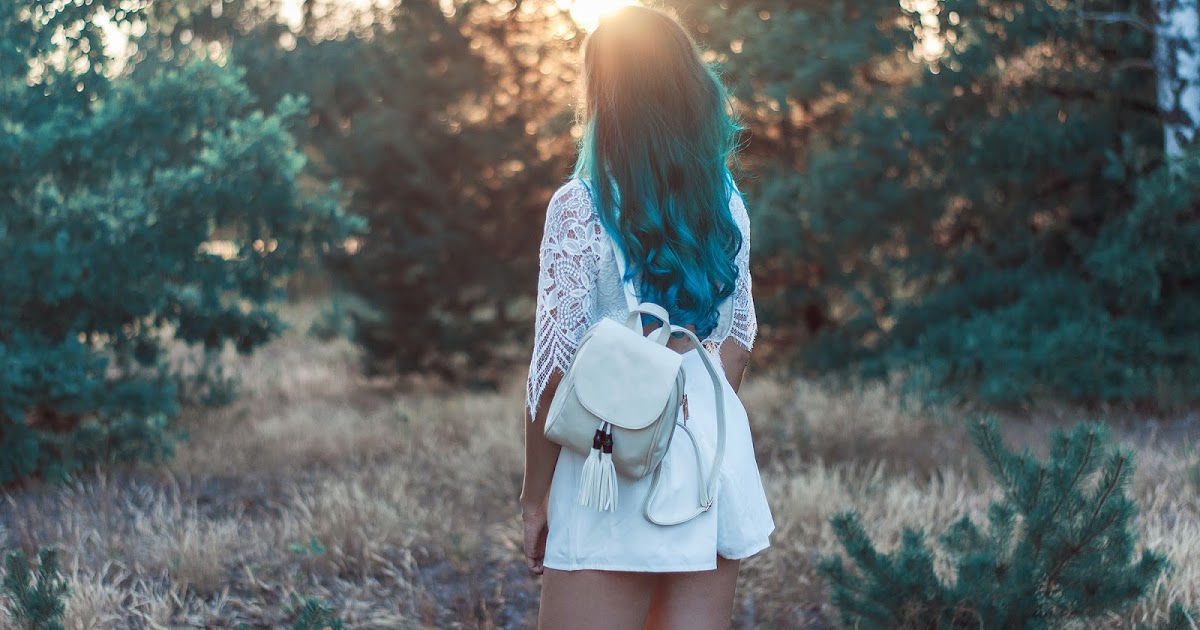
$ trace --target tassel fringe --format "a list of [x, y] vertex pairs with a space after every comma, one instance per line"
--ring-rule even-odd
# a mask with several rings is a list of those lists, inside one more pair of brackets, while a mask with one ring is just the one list
[[584, 463], [579, 486], [578, 500], [580, 505], [603, 511], [615, 511], [617, 502], [618, 490], [616, 471], [612, 459], [612, 441], [611, 428], [605, 423], [596, 432], [591, 450]]
[[593, 448], [584, 463], [579, 488], [578, 499], [581, 506], [588, 507], [594, 507], [599, 508], [599, 499], [598, 494], [600, 450]]
[[600, 459], [598, 475], [600, 479], [600, 501], [599, 510], [615, 511], [617, 502], [618, 491], [615, 467], [612, 460], [611, 452], [602, 452]]

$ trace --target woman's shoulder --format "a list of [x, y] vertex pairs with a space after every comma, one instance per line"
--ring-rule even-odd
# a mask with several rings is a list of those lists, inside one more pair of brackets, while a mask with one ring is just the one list
[[585, 181], [577, 177], [573, 177], [559, 186], [552, 196], [547, 211], [547, 222], [580, 221], [594, 219], [596, 215], [591, 199], [590, 190]]
[[590, 187], [584, 179], [577, 177], [572, 177], [560, 185], [552, 196], [552, 202], [556, 200], [573, 198], [581, 196], [587, 197], [590, 193]]

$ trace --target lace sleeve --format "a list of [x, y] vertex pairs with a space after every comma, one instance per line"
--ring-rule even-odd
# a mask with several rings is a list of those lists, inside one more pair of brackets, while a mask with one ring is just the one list
[[743, 240], [735, 260], [738, 272], [738, 278], [732, 300], [732, 321], [728, 337], [733, 339], [747, 350], [751, 349], [757, 333], [757, 321], [752, 293], [752, 283], [749, 267], [750, 237], [750, 223], [748, 213], [741, 194], [735, 190], [731, 198], [730, 208], [734, 219], [742, 233]]
[[544, 231], [539, 252], [539, 272], [537, 290], [534, 345], [527, 385], [527, 405], [532, 417], [536, 413], [539, 399], [555, 370], [565, 372], [585, 332], [595, 320], [595, 288], [598, 275], [603, 232], [600, 222], [593, 212], [588, 191], [579, 180], [572, 180], [557, 191], [548, 206]]

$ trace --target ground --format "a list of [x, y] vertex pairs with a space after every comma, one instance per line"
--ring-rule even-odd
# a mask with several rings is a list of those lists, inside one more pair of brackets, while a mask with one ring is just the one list
[[[297, 596], [314, 596], [329, 602], [350, 628], [529, 628], [536, 620], [538, 582], [523, 569], [517, 501], [522, 463], [522, 375], [516, 372], [499, 392], [456, 391], [421, 379], [370, 379], [359, 374], [357, 351], [347, 342], [307, 338], [303, 324], [251, 357], [228, 357], [229, 367], [240, 379], [240, 399], [224, 408], [188, 408], [179, 422], [191, 434], [170, 464], [94, 470], [61, 487], [34, 484], [0, 493], [0, 548], [58, 545], [63, 551], [64, 572], [72, 583], [65, 628], [288, 628]], [[905, 525], [939, 529], [966, 513], [979, 518], [997, 490], [964, 437], [962, 413], [905, 410], [883, 385], [837, 389], [814, 382], [774, 377], [752, 367], [742, 390], [777, 527], [771, 548], [743, 564], [734, 619], [735, 628], [825, 628], [835, 617], [813, 568], [820, 556], [838, 552], [827, 518], [844, 509], [859, 510], [875, 540], [894, 544]], [[1186, 414], [1167, 420], [1110, 412], [1086, 417], [1110, 420], [1124, 444], [1137, 451], [1137, 473], [1131, 489], [1141, 511], [1136, 524], [1144, 543], [1168, 556], [1174, 567], [1143, 605], [1090, 627], [1126, 628], [1161, 619], [1172, 601], [1200, 608], [1200, 455], [1194, 450], [1200, 418]], [[1050, 427], [1069, 425], [1084, 416], [1066, 407], [1047, 405], [1003, 418], [1008, 438], [1036, 449]]]

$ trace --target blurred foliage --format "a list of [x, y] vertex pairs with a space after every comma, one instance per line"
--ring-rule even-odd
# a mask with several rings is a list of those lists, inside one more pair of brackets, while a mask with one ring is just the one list
[[172, 339], [215, 353], [228, 343], [247, 353], [277, 334], [283, 325], [268, 305], [281, 294], [280, 280], [297, 268], [303, 256], [339, 245], [355, 225], [321, 186], [303, 190], [298, 180], [306, 161], [286, 125], [305, 113], [304, 99], [285, 96], [269, 111], [259, 111], [238, 67], [200, 58], [171, 63], [148, 63], [131, 75], [115, 75], [103, 58], [98, 15], [105, 14], [120, 24], [154, 17], [125, 9], [115, 0], [77, 4], [46, 1], [0, 4], [0, 218], [0, 440], [0, 486], [31, 475], [58, 480], [90, 462], [158, 458], [170, 451], [170, 420], [178, 411], [177, 391], [165, 351]]
[[[899, 374], [903, 388], [933, 400], [971, 399], [993, 404], [1027, 403], [1042, 396], [1169, 406], [1200, 398], [1200, 290], [1200, 156], [1194, 151], [1173, 171], [1164, 167], [1149, 36], [1135, 19], [1094, 19], [1102, 15], [1150, 16], [1150, 0], [909, 0], [875, 3], [762, 0], [668, 0], [733, 88], [748, 133], [742, 162], [754, 233], [753, 269], [762, 332], [759, 356], [809, 373], [883, 379]], [[122, 121], [145, 116], [145, 129], [191, 115], [198, 128], [237, 127], [252, 99], [277, 111], [262, 121], [282, 121], [301, 108], [289, 94], [304, 94], [311, 102], [299, 133], [312, 182], [341, 181], [350, 207], [370, 229], [339, 247], [319, 248], [341, 291], [360, 296], [365, 306], [332, 313], [327, 332], [345, 329], [366, 348], [372, 370], [428, 370], [451, 378], [478, 377], [487, 365], [527, 359], [540, 227], [546, 202], [571, 169], [580, 42], [585, 33], [554, 0], [417, 0], [356, 5], [335, 0], [305, 0], [283, 14], [281, 0], [160, 0], [139, 6], [147, 30], [133, 39], [126, 93], [183, 91], [214, 83], [213, 93], [235, 93], [228, 111], [180, 92], [165, 113], [122, 106], [106, 114]], [[100, 149], [66, 144], [59, 159], [96, 164], [168, 160], [201, 142], [195, 138], [129, 156], [123, 138]], [[71, 82], [43, 80], [47, 93], [77, 106], [110, 87], [104, 75], [72, 70]], [[220, 333], [252, 340], [274, 326], [253, 312]], [[288, 144], [285, 158], [270, 161], [288, 183], [301, 177], [300, 150]], [[81, 57], [96, 56], [93, 28], [62, 45]], [[171, 202], [190, 194], [183, 182], [155, 179]], [[22, 171], [0, 174], [35, 192], [43, 181]], [[249, 71], [243, 76], [203, 60], [225, 55]], [[330, 232], [315, 238], [340, 243]]]
[[[416, 0], [391, 7], [353, 11], [330, 1], [305, 3], [305, 21], [291, 29], [268, 17], [278, 11], [279, 2], [238, 0], [222, 4], [219, 18], [198, 15], [191, 28], [211, 41], [227, 42], [234, 58], [249, 67], [248, 82], [266, 103], [292, 92], [308, 94], [312, 101], [305, 140], [315, 155], [315, 173], [344, 182], [353, 210], [369, 219], [370, 230], [348, 251], [333, 251], [327, 260], [341, 290], [360, 295], [372, 308], [337, 313], [352, 318], [352, 336], [366, 348], [372, 370], [429, 370], [458, 379], [494, 358], [516, 359], [519, 354], [496, 355], [526, 336], [536, 280], [537, 251], [544, 208], [570, 167], [574, 147], [570, 134], [575, 66], [570, 55], [583, 35], [576, 25], [551, 3], [455, 2]], [[178, 42], [158, 43], [150, 49], [188, 50]]]
[[1040, 394], [1087, 402], [1111, 400], [1173, 404], [1200, 397], [1200, 205], [1200, 173], [1195, 152], [1177, 178], [1161, 166], [1161, 126], [1155, 106], [1150, 36], [1127, 21], [1105, 23], [1090, 16], [1150, 13], [1148, 2], [954, 0], [895, 3], [729, 1], [721, 7], [695, 6], [693, 23], [725, 67], [752, 128], [745, 164], [759, 177], [747, 186], [755, 233], [755, 290], [767, 339], [796, 353], [797, 364], [810, 371], [882, 378], [896, 371], [907, 375], [906, 389], [941, 399], [967, 397], [990, 403], [1025, 402]]
[[[876, 549], [856, 513], [835, 515], [830, 522], [854, 570], [849, 569], [839, 555], [822, 560], [819, 571], [829, 584], [832, 600], [847, 627], [870, 629], [1056, 629], [1118, 613], [1149, 593], [1168, 565], [1164, 557], [1149, 550], [1135, 551], [1136, 541], [1131, 524], [1136, 514], [1135, 505], [1125, 492], [1133, 473], [1132, 453], [1113, 448], [1104, 425], [1082, 423], [1070, 431], [1054, 432], [1046, 461], [1037, 461], [1030, 452], [1013, 453], [1002, 444], [996, 422], [989, 420], [971, 423], [971, 437], [1005, 494], [988, 508], [988, 526], [982, 529], [965, 516], [938, 537], [940, 552], [949, 559], [953, 574], [948, 581], [937, 576], [934, 552], [919, 529], [906, 529], [898, 550], [884, 554]], [[1176, 605], [1165, 628], [1186, 627], [1187, 612]]]
[[[697, 35], [734, 90], [748, 133], [743, 162], [754, 227], [756, 296], [766, 351], [804, 371], [875, 378], [902, 373], [904, 389], [938, 400], [966, 397], [990, 403], [1021, 403], [1044, 394], [1082, 401], [1184, 402], [1200, 395], [1200, 319], [1195, 318], [1200, 245], [1195, 158], [1173, 175], [1163, 167], [1148, 34], [1128, 21], [1091, 20], [1098, 13], [1148, 15], [1145, 0], [820, 2], [674, 0], [667, 3]], [[408, 2], [356, 13], [328, 0], [308, 0], [299, 23], [280, 25], [276, 1], [224, 0], [221, 10], [197, 16], [190, 27], [198, 40], [223, 41], [251, 69], [250, 85], [268, 103], [294, 91], [314, 99], [307, 137], [320, 176], [345, 181], [355, 210], [367, 216], [372, 229], [354, 256], [339, 252], [329, 259], [344, 288], [377, 307], [352, 327], [379, 368], [424, 369], [458, 376], [526, 340], [542, 211], [552, 191], [567, 175], [573, 150], [571, 107], [582, 31], [554, 4], [534, 1]], [[198, 46], [177, 41], [152, 48], [184, 54]]]
[[329, 297], [327, 306], [320, 311], [309, 327], [308, 334], [317, 339], [328, 341], [338, 338], [354, 338], [359, 326], [366, 324], [379, 325], [382, 321], [382, 315], [368, 302], [355, 294], [335, 293]]

